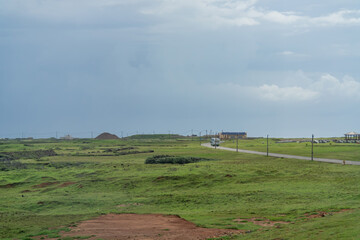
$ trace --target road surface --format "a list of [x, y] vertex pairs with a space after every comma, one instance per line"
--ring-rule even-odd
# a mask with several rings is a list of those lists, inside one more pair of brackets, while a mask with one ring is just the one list
[[[335, 159], [317, 158], [313, 158], [314, 161], [339, 164], [344, 164], [344, 161], [346, 165], [360, 165], [360, 161], [354, 161]], [[311, 157], [298, 156], [294, 155], [283, 154], [273, 153], [269, 153], [269, 156], [274, 157], [283, 158], [287, 158], [305, 160], [310, 160], [311, 162]], [[262, 155], [266, 156], [268, 154], [265, 152], [261, 152], [248, 150], [238, 149], [238, 152], [253, 154]], [[237, 149], [218, 146], [216, 149], [231, 151], [235, 151], [235, 153]], [[205, 147], [214, 148], [210, 143], [202, 143], [204, 144], [200, 144]]]

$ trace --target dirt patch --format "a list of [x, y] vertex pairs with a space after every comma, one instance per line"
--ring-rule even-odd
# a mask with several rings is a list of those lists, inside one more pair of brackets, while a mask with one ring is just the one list
[[59, 188], [66, 187], [70, 185], [77, 184], [74, 182], [66, 182], [58, 186]]
[[98, 239], [121, 240], [125, 239], [148, 240], [152, 239], [157, 240], [165, 239], [168, 240], [193, 240], [213, 238], [228, 235], [241, 234], [246, 232], [243, 230], [217, 229], [211, 229], [196, 227], [196, 225], [177, 216], [170, 215], [150, 214], [141, 215], [135, 214], [107, 214], [92, 220], [82, 222], [77, 227], [73, 228], [70, 232], [62, 233], [62, 237], [85, 236], [95, 236], [90, 238], [91, 240]]
[[291, 222], [279, 221], [272, 221], [268, 219], [264, 218], [257, 218], [253, 217], [255, 218], [245, 219], [236, 219], [233, 221], [240, 223], [240, 224], [244, 224], [250, 222], [256, 225], [262, 226], [265, 227], [272, 227], [278, 224], [288, 224]]
[[317, 218], [324, 217], [328, 215], [332, 215], [332, 213], [324, 212], [318, 212], [314, 214], [305, 214], [306, 218]]
[[21, 193], [28, 193], [33, 191], [30, 190], [25, 190], [21, 191]]
[[310, 219], [315, 218], [319, 218], [333, 215], [333, 214], [345, 212], [351, 211], [353, 209], [342, 209], [342, 210], [335, 212], [327, 212], [321, 211], [314, 213], [307, 213], [305, 214], [305, 218]]
[[15, 183], [11, 183], [11, 184], [0, 185], [0, 188], [12, 188], [16, 186], [16, 184]]
[[182, 178], [179, 176], [161, 176], [157, 177], [154, 181], [153, 179], [153, 182], [162, 181], [176, 180], [180, 180]]
[[46, 183], [42, 183], [37, 185], [31, 186], [34, 188], [44, 188], [48, 186], [54, 185], [60, 183], [58, 182], [44, 182]]
[[96, 137], [95, 139], [107, 140], [108, 139], [119, 139], [119, 137], [113, 134], [112, 134], [105, 132], [101, 134]]
[[3, 185], [0, 185], [0, 188], [12, 188], [26, 184], [28, 182], [14, 182], [16, 183], [11, 183]]

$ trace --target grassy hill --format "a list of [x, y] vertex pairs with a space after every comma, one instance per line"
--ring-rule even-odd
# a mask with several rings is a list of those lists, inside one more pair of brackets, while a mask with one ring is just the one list
[[[212, 228], [246, 229], [248, 234], [230, 237], [226, 239], [356, 239], [360, 234], [360, 194], [359, 190], [360, 170], [359, 166], [346, 166], [289, 159], [283, 159], [216, 150], [202, 147], [195, 141], [183, 141], [155, 139], [148, 141], [130, 139], [126, 140], [89, 140], [28, 142], [4, 141], [0, 146], [0, 152], [47, 149], [54, 149], [56, 156], [44, 156], [36, 159], [24, 158], [0, 163], [0, 239], [28, 239], [32, 236], [44, 234], [62, 239], [57, 232], [75, 224], [79, 221], [108, 213], [151, 213], [176, 214], [200, 226]], [[217, 160], [178, 165], [174, 164], [145, 164], [145, 160], [152, 155], [168, 155], [204, 158]], [[281, 221], [273, 226], [259, 226], [262, 221], [271, 223]]]

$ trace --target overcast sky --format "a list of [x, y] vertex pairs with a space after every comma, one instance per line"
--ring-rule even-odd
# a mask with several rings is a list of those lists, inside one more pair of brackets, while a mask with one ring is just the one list
[[105, 131], [124, 135], [137, 133], [173, 133], [188, 134], [206, 130], [219, 131], [247, 131], [249, 136], [308, 137], [313, 133], [317, 136], [340, 136], [349, 131], [360, 131], [360, 2], [356, 0], [328, 0], [324, 1], [300, 0], [75, 0], [0, 0], [0, 137], [43, 136], [68, 133], [86, 136], [92, 131], [96, 134]]

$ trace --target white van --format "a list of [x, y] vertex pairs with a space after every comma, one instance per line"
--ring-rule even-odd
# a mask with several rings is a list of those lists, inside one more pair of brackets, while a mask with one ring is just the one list
[[211, 146], [219, 146], [220, 144], [220, 139], [218, 138], [211, 138]]

